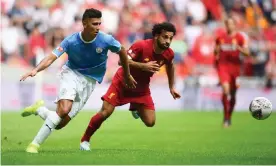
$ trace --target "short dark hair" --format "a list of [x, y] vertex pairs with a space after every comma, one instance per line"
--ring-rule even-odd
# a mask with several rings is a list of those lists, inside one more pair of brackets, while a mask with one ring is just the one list
[[157, 34], [161, 34], [162, 30], [169, 31], [169, 32], [173, 32], [174, 36], [176, 34], [176, 30], [175, 26], [171, 23], [167, 22], [162, 22], [164, 23], [155, 24], [153, 27], [152, 31], [152, 35], [155, 36]]
[[100, 12], [99, 10], [92, 8], [88, 9], [86, 9], [83, 15], [82, 20], [83, 21], [87, 18], [101, 18], [102, 16], [101, 10]]

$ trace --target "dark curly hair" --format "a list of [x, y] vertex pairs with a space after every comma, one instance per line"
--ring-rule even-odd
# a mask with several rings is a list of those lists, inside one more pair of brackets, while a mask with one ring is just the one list
[[171, 23], [167, 22], [162, 22], [164, 23], [155, 24], [153, 27], [152, 31], [152, 35], [155, 36], [157, 34], [161, 34], [162, 30], [168, 31], [169, 32], [173, 32], [174, 36], [176, 34], [176, 30], [175, 26]]
[[82, 20], [83, 21], [87, 18], [101, 18], [102, 16], [101, 10], [100, 12], [99, 10], [92, 8], [88, 9], [86, 9], [83, 15]]

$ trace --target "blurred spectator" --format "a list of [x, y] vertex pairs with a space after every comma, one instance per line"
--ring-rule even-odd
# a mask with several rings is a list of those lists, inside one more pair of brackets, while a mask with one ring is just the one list
[[41, 33], [39, 29], [39, 27], [40, 23], [36, 23], [29, 37], [28, 42], [28, 49], [27, 60], [31, 65], [36, 66], [37, 62], [37, 60], [36, 56], [38, 51], [42, 51], [45, 52], [46, 48], [46, 42], [43, 35]]
[[258, 5], [259, 3], [260, 7], [262, 10], [266, 19], [270, 22], [268, 23], [275, 24], [276, 22], [276, 0], [258, 0]]
[[214, 56], [213, 52], [214, 48], [214, 42], [215, 38], [210, 32], [205, 29], [201, 35], [196, 38], [195, 43], [192, 49], [192, 55], [195, 60], [198, 64], [211, 65], [213, 64], [214, 60]]
[[2, 31], [1, 40], [1, 41], [3, 52], [4, 59], [7, 60], [12, 56], [13, 56], [20, 57], [18, 56], [24, 57], [24, 52], [25, 44], [27, 40], [27, 37], [25, 31], [17, 24], [18, 22], [14, 20], [9, 20], [8, 25], [9, 26], [3, 27]]
[[265, 71], [265, 66], [269, 59], [269, 49], [267, 43], [260, 34], [253, 31], [253, 32], [250, 33], [250, 49], [253, 60], [252, 59], [252, 64], [253, 76], [262, 77], [266, 76]]
[[235, 1], [236, 0], [221, 0], [221, 4], [222, 4], [226, 13], [229, 14], [233, 8]]
[[248, 0], [248, 4], [249, 4], [246, 8], [246, 19], [248, 24], [253, 28], [266, 28], [268, 27], [268, 23], [263, 15], [261, 8], [258, 5], [256, 1], [257, 0]]
[[180, 32], [178, 35], [177, 33], [173, 40], [170, 47], [171, 47], [175, 54], [174, 60], [175, 64], [182, 63], [184, 60], [185, 56], [187, 56], [188, 50], [187, 44], [184, 41], [182, 37], [183, 36]]
[[187, 12], [188, 16], [190, 16], [195, 23], [195, 24], [200, 23], [202, 23], [207, 17], [207, 12], [205, 7], [203, 3], [199, 0], [191, 0], [187, 2]]
[[202, 0], [202, 1], [204, 4], [207, 10], [208, 14], [208, 20], [216, 20], [218, 21], [222, 19], [223, 11], [223, 9], [219, 0], [211, 0], [213, 1], [207, 0]]
[[[199, 74], [212, 75], [213, 62], [213, 45], [215, 36], [221, 33], [225, 33], [223, 26], [223, 19], [228, 16], [234, 18], [239, 31], [250, 34], [249, 36], [252, 41], [248, 43], [253, 56], [244, 58], [244, 74], [247, 76], [268, 76], [269, 80], [276, 78], [276, 30], [275, 26], [276, 14], [276, 0], [35, 0], [1, 0], [1, 59], [2, 63], [8, 63], [14, 65], [23, 65], [32, 66], [36, 64], [40, 57], [49, 54], [54, 48], [58, 46], [65, 36], [82, 30], [82, 14], [85, 9], [93, 7], [101, 10], [103, 14], [101, 30], [105, 32], [113, 35], [127, 48], [136, 40], [152, 38], [152, 26], [156, 23], [167, 21], [171, 22], [176, 26], [177, 32], [170, 47], [175, 51], [176, 73], [178, 77], [184, 78], [190, 75], [197, 75]], [[117, 56], [110, 56], [109, 63], [111, 70], [109, 74], [110, 78], [117, 67]], [[67, 56], [65, 55], [58, 59], [57, 65], [54, 65], [55, 69], [60, 67], [67, 61]], [[162, 71], [159, 76], [163, 77]], [[254, 30], [254, 34], [250, 33]]]

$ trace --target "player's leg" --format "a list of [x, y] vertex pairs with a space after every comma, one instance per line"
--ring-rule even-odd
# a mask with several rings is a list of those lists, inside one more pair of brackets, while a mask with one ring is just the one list
[[136, 103], [131, 103], [130, 106], [130, 110], [133, 111], [137, 111], [139, 116], [144, 123], [147, 127], [153, 127], [155, 124], [156, 119], [155, 114], [155, 109], [153, 101], [151, 95], [144, 95], [146, 96], [137, 97], [136, 101], [138, 102]]
[[62, 118], [66, 117], [69, 112], [71, 109], [73, 102], [74, 101], [70, 100], [62, 99], [64, 100], [59, 100], [58, 105], [57, 112], [55, 112], [52, 114], [51, 114], [46, 118], [44, 123], [35, 137], [31, 143], [27, 148], [26, 151], [32, 153], [38, 153], [38, 149], [42, 143], [46, 140], [51, 133], [61, 121], [62, 119]]
[[230, 77], [229, 73], [228, 73], [224, 70], [223, 69], [219, 69], [218, 72], [218, 74], [222, 88], [222, 98], [223, 110], [224, 114], [223, 123], [224, 127], [228, 127], [230, 124], [230, 97], [231, 99], [230, 90]]
[[116, 107], [106, 101], [103, 101], [103, 104], [101, 110], [95, 115], [91, 118], [89, 123], [81, 139], [80, 148], [80, 150], [89, 151], [90, 149], [90, 145], [89, 143], [91, 138], [94, 134], [100, 127], [103, 122], [112, 114], [115, 108]]
[[231, 89], [231, 93], [230, 106], [229, 110], [230, 108], [230, 119], [231, 121], [232, 113], [233, 113], [236, 102], [236, 95], [237, 89], [235, 88], [236, 89]]
[[223, 94], [222, 95], [222, 100], [224, 111], [224, 127], [228, 127], [230, 124], [230, 101], [231, 97], [230, 92], [230, 86], [229, 82], [226, 82], [222, 83]]
[[99, 128], [104, 121], [112, 114], [115, 108], [115, 106], [117, 106], [119, 95], [120, 97], [120, 92], [117, 84], [116, 83], [112, 83], [109, 88], [105, 95], [102, 97], [103, 103], [101, 110], [95, 115], [91, 118], [89, 123], [81, 139], [80, 148], [82, 150], [86, 150], [86, 151], [90, 150], [90, 145], [89, 143], [92, 136]]
[[64, 69], [61, 73], [60, 85], [60, 89], [58, 97], [57, 109], [56, 112], [54, 112], [48, 115], [44, 123], [35, 137], [32, 142], [27, 148], [26, 151], [32, 153], [38, 153], [38, 149], [40, 145], [44, 142], [51, 133], [61, 121], [61, 120], [67, 116], [71, 109], [77, 94], [77, 87], [82, 85], [77, 85], [78, 76], [71, 70], [69, 69]]
[[141, 119], [146, 126], [149, 127], [153, 127], [155, 124], [156, 119], [155, 112], [154, 110], [145, 108], [142, 104], [138, 109], [139, 114]]
[[95, 88], [96, 82], [95, 80], [83, 77], [81, 78], [80, 78], [84, 84], [84, 88], [78, 91], [78, 93], [77, 97], [73, 103], [72, 107], [70, 111], [62, 120], [55, 129], [59, 130], [66, 126], [71, 120], [72, 119], [80, 112], [91, 95]]
[[230, 113], [230, 125], [231, 123], [231, 119], [233, 111], [235, 106], [236, 100], [236, 94], [238, 87], [237, 82], [236, 84], [237, 77], [233, 77], [231, 81], [230, 90], [230, 94], [231, 96], [229, 109]]
[[25, 108], [23, 110], [21, 114], [22, 117], [26, 117], [32, 115], [39, 115], [40, 118], [44, 120], [46, 119], [48, 115], [54, 112], [54, 111], [49, 110], [49, 109], [44, 106], [44, 101], [42, 100], [40, 100], [38, 101], [32, 105]]

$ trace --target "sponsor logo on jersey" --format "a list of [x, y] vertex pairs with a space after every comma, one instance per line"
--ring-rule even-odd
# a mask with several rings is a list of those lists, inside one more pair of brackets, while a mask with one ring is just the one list
[[102, 53], [103, 49], [99, 47], [97, 47], [96, 50], [97, 53]]

